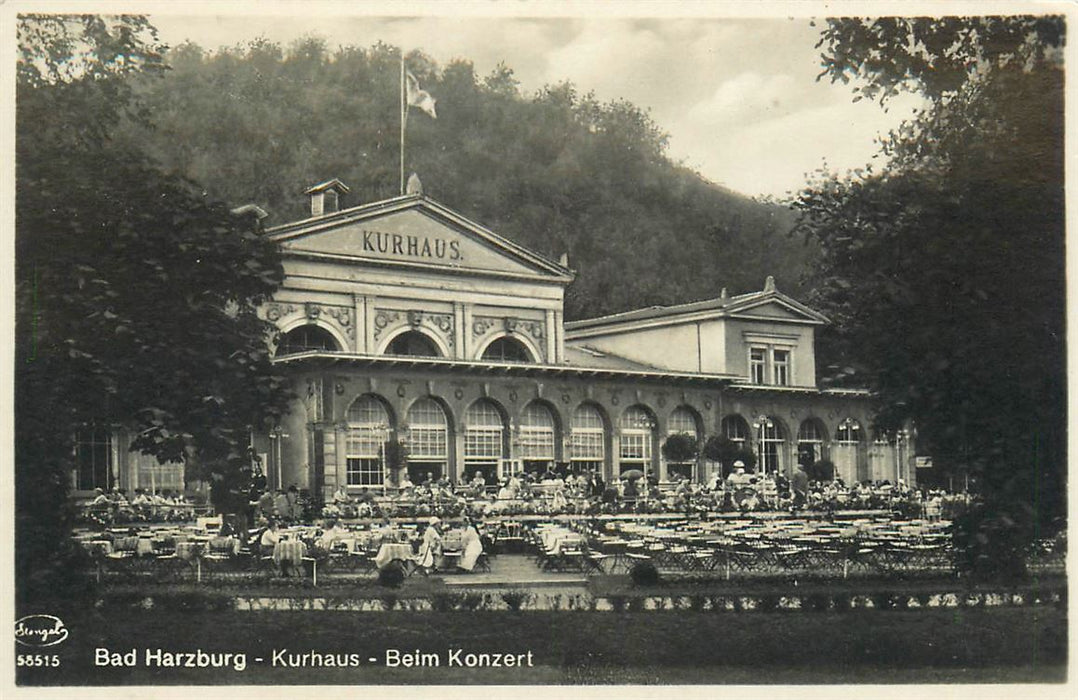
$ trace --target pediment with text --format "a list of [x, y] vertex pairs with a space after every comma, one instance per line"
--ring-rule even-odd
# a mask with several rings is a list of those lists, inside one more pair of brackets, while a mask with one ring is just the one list
[[412, 199], [393, 209], [380, 208], [365, 212], [363, 207], [320, 220], [310, 220], [270, 232], [280, 243], [285, 251], [350, 259], [385, 265], [435, 267], [461, 271], [559, 278], [572, 277], [569, 270], [515, 244], [427, 199]]

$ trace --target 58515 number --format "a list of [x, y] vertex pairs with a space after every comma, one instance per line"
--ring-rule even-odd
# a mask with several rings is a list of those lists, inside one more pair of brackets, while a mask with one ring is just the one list
[[36, 654], [18, 654], [16, 658], [16, 666], [23, 667], [33, 667], [54, 668], [60, 666], [60, 659], [58, 655]]

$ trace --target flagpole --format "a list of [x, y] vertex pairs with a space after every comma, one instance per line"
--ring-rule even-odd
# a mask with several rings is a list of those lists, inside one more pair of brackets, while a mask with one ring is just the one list
[[407, 115], [404, 53], [402, 47], [401, 52], [400, 77], [400, 160], [399, 183], [399, 195], [405, 194], [404, 168], [405, 128]]

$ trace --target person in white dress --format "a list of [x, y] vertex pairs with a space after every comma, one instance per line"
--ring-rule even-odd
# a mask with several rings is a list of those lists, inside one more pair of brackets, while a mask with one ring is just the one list
[[428, 526], [424, 534], [417, 559], [417, 563], [424, 573], [428, 573], [436, 568], [437, 564], [441, 557], [442, 549], [442, 537], [439, 529], [440, 519], [432, 515], [428, 522]]
[[458, 566], [467, 571], [472, 571], [479, 557], [483, 552], [483, 546], [481, 537], [474, 522], [466, 517], [461, 547], [462, 551]]

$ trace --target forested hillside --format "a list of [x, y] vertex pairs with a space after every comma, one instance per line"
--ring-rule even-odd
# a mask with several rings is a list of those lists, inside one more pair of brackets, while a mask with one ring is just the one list
[[[666, 136], [644, 111], [622, 100], [604, 104], [566, 84], [549, 86], [533, 94], [524, 94], [505, 65], [483, 78], [463, 59], [441, 67], [417, 52], [406, 61], [425, 89], [437, 98], [437, 120], [413, 109], [408, 124], [407, 171], [419, 174], [426, 194], [520, 243], [555, 258], [566, 252], [579, 277], [568, 292], [566, 312], [571, 319], [647, 305], [674, 303], [715, 296], [724, 285], [733, 293], [761, 288], [766, 275], [774, 274], [781, 288], [796, 294], [809, 249], [787, 235], [793, 220], [789, 211], [719, 188], [665, 156]], [[162, 78], [144, 78], [138, 88], [153, 128], [127, 126], [121, 137], [154, 156], [166, 169], [187, 176], [232, 205], [255, 202], [271, 213], [270, 226], [306, 216], [304, 187], [337, 176], [353, 189], [342, 204], [350, 206], [397, 195], [399, 184], [399, 51], [387, 45], [329, 50], [320, 39], [308, 39], [286, 48], [265, 41], [211, 53], [189, 44], [173, 48], [165, 56], [172, 69]]]

